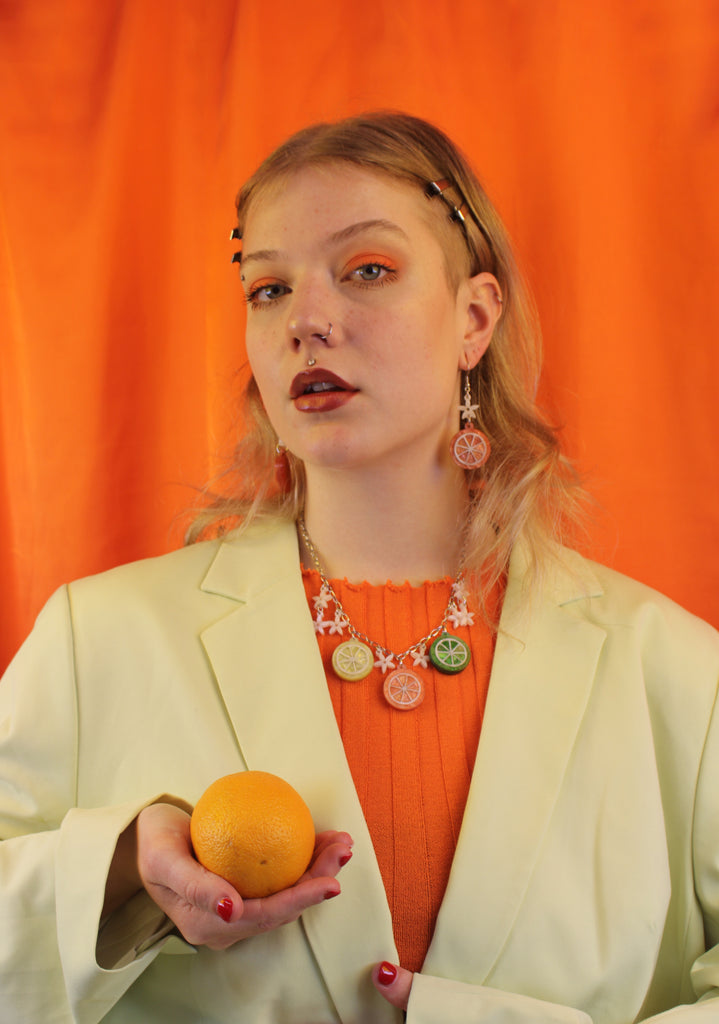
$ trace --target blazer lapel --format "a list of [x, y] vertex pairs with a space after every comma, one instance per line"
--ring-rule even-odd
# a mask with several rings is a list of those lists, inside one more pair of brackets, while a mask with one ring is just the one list
[[268, 531], [222, 545], [201, 589], [236, 599], [238, 608], [203, 632], [202, 638], [246, 767], [273, 772], [289, 781], [304, 797], [312, 811], [317, 831], [336, 829], [349, 832], [354, 840], [353, 860], [341, 873], [342, 896], [304, 913], [301, 921], [333, 1000], [343, 1020], [356, 1018], [358, 973], [363, 974], [363, 1002], [368, 1008], [368, 1021], [394, 1021], [397, 1013], [375, 992], [369, 978], [369, 964], [396, 956], [389, 910], [377, 862], [337, 728], [300, 572], [296, 534], [292, 526]]
[[521, 549], [513, 556], [491, 677], [486, 711], [466, 810], [448, 886], [424, 969], [429, 973], [485, 981], [500, 954], [530, 880], [532, 869], [555, 803], [586, 706], [605, 632], [574, 612], [572, 601], [602, 592], [579, 558], [571, 572], [558, 570], [539, 596], [531, 597], [523, 589], [526, 560]]

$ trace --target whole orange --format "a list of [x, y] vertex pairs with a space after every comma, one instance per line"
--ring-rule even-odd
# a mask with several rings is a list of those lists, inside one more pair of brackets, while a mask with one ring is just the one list
[[227, 880], [243, 898], [264, 897], [293, 885], [307, 869], [314, 849], [315, 831], [310, 811], [302, 798], [292, 786], [280, 777], [263, 771], [245, 771], [224, 776], [211, 784], [196, 803], [191, 818], [191, 838], [196, 857], [204, 867]]

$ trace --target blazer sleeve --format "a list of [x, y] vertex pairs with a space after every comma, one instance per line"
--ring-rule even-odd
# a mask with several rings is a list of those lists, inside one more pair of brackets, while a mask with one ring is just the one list
[[0, 986], [3, 1024], [77, 1021], [92, 1024], [103, 1017], [160, 950], [152, 940], [168, 931], [167, 920], [148, 898], [137, 897], [113, 926], [105, 927], [104, 968], [98, 965], [96, 951], [106, 879], [118, 836], [142, 808], [132, 805], [94, 809], [76, 807], [78, 722], [70, 606], [66, 587], [49, 599], [32, 632], [0, 682]]

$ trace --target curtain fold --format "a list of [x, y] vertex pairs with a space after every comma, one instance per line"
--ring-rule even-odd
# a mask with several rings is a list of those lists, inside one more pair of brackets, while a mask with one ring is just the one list
[[550, 0], [530, 5], [511, 0], [456, 0], [442, 8], [423, 0], [377, 0], [373, 5], [249, 0], [0, 0], [0, 450], [3, 601], [0, 622], [0, 667], [6, 663], [52, 590], [66, 580], [180, 544], [179, 514], [195, 500], [195, 488], [216, 472], [236, 430], [236, 405], [243, 367], [243, 305], [228, 239], [236, 190], [262, 157], [289, 132], [312, 121], [380, 107], [401, 108], [436, 121], [467, 151], [506, 221], [537, 297], [545, 333], [545, 372], [541, 394], [599, 504], [590, 547], [596, 557], [668, 593], [690, 609], [719, 624], [719, 475], [716, 456], [719, 311], [716, 282], [719, 239], [719, 4], [714, 0]]

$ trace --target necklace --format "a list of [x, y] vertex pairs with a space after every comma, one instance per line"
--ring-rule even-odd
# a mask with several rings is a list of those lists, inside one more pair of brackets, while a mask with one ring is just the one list
[[[384, 697], [391, 706], [403, 710], [417, 707], [424, 699], [424, 684], [416, 669], [428, 669], [430, 664], [443, 674], [457, 674], [467, 667], [471, 659], [470, 647], [461, 639], [448, 632], [449, 623], [455, 628], [474, 624], [473, 613], [467, 610], [467, 593], [461, 570], [453, 582], [449, 599], [441, 622], [427, 634], [399, 653], [391, 651], [356, 628], [351, 622], [323, 569], [317, 552], [307, 532], [304, 517], [299, 515], [298, 527], [321, 582], [320, 594], [312, 600], [315, 608], [314, 627], [316, 633], [343, 636], [346, 629], [350, 638], [339, 644], [332, 656], [332, 668], [340, 678], [347, 681], [363, 680], [374, 668], [379, 668], [385, 677], [383, 687]], [[333, 618], [325, 617], [331, 603], [335, 606]], [[412, 657], [412, 668], [404, 666], [405, 659]]]

